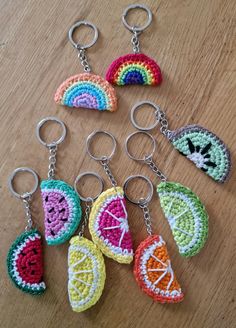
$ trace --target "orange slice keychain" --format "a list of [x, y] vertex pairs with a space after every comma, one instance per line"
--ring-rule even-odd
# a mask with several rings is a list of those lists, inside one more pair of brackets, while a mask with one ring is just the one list
[[[146, 229], [149, 236], [143, 241], [140, 244], [135, 252], [134, 267], [133, 272], [138, 285], [143, 291], [155, 301], [161, 303], [177, 303], [183, 301], [184, 296], [171, 265], [171, 262], [164, 239], [159, 235], [153, 234], [151, 222], [151, 218], [148, 205], [152, 198], [153, 194], [153, 186], [151, 182], [147, 177], [140, 175], [135, 175], [127, 178], [124, 185], [124, 193], [127, 200], [134, 204], [139, 206], [143, 210]], [[145, 199], [141, 197], [139, 200], [135, 200], [128, 196], [128, 184], [133, 181], [138, 179], [142, 179], [147, 183], [150, 190], [148, 195]]]

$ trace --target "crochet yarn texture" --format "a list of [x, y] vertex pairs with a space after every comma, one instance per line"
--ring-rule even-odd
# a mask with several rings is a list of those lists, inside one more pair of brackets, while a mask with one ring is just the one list
[[8, 253], [7, 258], [7, 262], [8, 274], [15, 286], [24, 292], [36, 295], [42, 294], [45, 291], [46, 287], [45, 283], [43, 281], [43, 268], [42, 247], [42, 243], [41, 236], [37, 230], [33, 229], [34, 230], [27, 231], [18, 236], [11, 246]]
[[146, 238], [138, 247], [135, 253], [134, 271], [134, 275], [138, 284], [144, 293], [150, 296], [154, 301], [162, 303], [176, 303], [182, 301], [184, 297], [179, 284], [172, 269], [170, 260], [165, 243], [161, 236], [157, 235], [153, 235]]
[[44, 213], [45, 237], [48, 245], [56, 245], [61, 244], [68, 240], [73, 234], [76, 230], [80, 222], [81, 218], [81, 210], [80, 201], [78, 196], [72, 187], [63, 181], [59, 180], [45, 180], [41, 182], [41, 191], [43, 203]]
[[170, 140], [175, 148], [183, 155], [193, 162], [196, 166], [206, 173], [211, 177], [218, 182], [222, 183], [226, 181], [229, 175], [231, 167], [231, 162], [230, 153], [227, 147], [221, 139], [220, 139], [214, 134], [208, 130], [198, 125], [188, 125], [172, 132], [170, 138]]
[[160, 203], [163, 210], [164, 214], [168, 221], [175, 241], [178, 247], [180, 254], [185, 257], [190, 257], [196, 255], [204, 246], [208, 236], [208, 215], [203, 204], [197, 196], [189, 189], [178, 183], [170, 182], [161, 182], [157, 187], [157, 191], [160, 199]]
[[107, 110], [112, 112], [117, 109], [117, 100], [115, 91], [113, 87], [106, 81], [100, 76], [89, 73], [83, 73], [71, 77], [64, 81], [59, 87], [56, 92], [54, 99], [57, 104], [64, 105], [69, 107], [95, 109], [102, 111]]
[[124, 196], [124, 190], [120, 187], [115, 187], [107, 190], [100, 195], [94, 203], [89, 218], [89, 230], [91, 234], [93, 242], [97, 245], [104, 254], [120, 263], [131, 263], [133, 259], [133, 254], [132, 241], [128, 223], [128, 218]]
[[127, 54], [127, 55], [120, 57], [114, 61], [112, 63], [109, 67], [106, 74], [106, 80], [112, 84], [121, 86], [138, 84], [141, 85], [156, 85], [160, 84], [162, 80], [162, 76], [161, 71], [159, 67], [155, 61], [151, 58], [143, 54]]
[[68, 288], [69, 300], [73, 311], [81, 312], [91, 307], [98, 301], [102, 294], [104, 287], [106, 276], [104, 259], [102, 254], [94, 243], [83, 237], [75, 236], [70, 240], [70, 244], [68, 256]]

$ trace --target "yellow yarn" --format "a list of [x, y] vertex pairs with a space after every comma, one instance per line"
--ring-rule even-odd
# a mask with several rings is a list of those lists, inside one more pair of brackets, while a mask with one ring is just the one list
[[100, 298], [104, 287], [106, 276], [104, 259], [102, 254], [95, 244], [89, 240], [83, 237], [76, 236], [70, 239], [70, 245], [68, 255], [68, 272], [69, 276], [68, 283], [68, 291], [70, 303], [73, 311], [81, 312], [93, 306]]
[[97, 217], [102, 208], [106, 203], [108, 201], [112, 199], [117, 196], [123, 198], [124, 196], [124, 192], [122, 188], [117, 186], [116, 188], [111, 188], [102, 193], [97, 199], [94, 203], [90, 214], [89, 221], [89, 230], [93, 241], [106, 256], [111, 258], [115, 260], [120, 263], [128, 264], [132, 262], [133, 258], [133, 253], [131, 254], [122, 254], [118, 253], [113, 249], [112, 249], [99, 237], [97, 229]]

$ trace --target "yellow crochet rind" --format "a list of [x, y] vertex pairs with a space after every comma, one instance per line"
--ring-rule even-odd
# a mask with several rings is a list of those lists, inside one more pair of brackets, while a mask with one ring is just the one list
[[95, 244], [89, 240], [83, 237], [76, 236], [70, 239], [70, 245], [68, 255], [68, 273], [69, 277], [68, 282], [68, 289], [69, 301], [74, 312], [81, 312], [93, 306], [101, 297], [104, 287], [106, 276], [104, 259], [102, 254]]
[[129, 255], [129, 254], [126, 255], [122, 254], [122, 255], [114, 253], [97, 235], [95, 228], [96, 221], [97, 215], [104, 204], [109, 197], [114, 197], [114, 193], [115, 193], [121, 196], [124, 196], [124, 192], [122, 188], [120, 187], [115, 187], [117, 188], [112, 187], [101, 194], [94, 203], [90, 214], [89, 221], [89, 230], [93, 241], [106, 256], [113, 259], [122, 264], [129, 264], [131, 263], [133, 259], [133, 255]]

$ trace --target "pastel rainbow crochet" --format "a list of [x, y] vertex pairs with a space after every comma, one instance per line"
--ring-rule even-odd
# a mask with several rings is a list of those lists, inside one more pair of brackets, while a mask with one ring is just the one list
[[91, 109], [96, 109], [100, 111], [108, 110], [112, 112], [117, 109], [117, 100], [115, 91], [113, 87], [105, 80], [100, 76], [89, 73], [83, 73], [76, 75], [72, 76], [66, 80], [60, 85], [55, 94], [54, 99], [57, 104], [64, 105], [70, 107], [79, 108], [81, 107]]
[[114, 61], [112, 63], [109, 67], [106, 74], [106, 80], [112, 84], [121, 86], [138, 84], [141, 85], [156, 85], [160, 84], [162, 80], [162, 76], [161, 71], [159, 67], [155, 61], [151, 58], [143, 54], [129, 54], [120, 57]]

